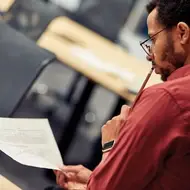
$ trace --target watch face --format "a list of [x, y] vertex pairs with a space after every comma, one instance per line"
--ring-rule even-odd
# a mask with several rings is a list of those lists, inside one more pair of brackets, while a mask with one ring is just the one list
[[104, 150], [109, 149], [113, 147], [115, 141], [113, 140], [114, 141], [110, 141], [104, 144], [102, 149]]

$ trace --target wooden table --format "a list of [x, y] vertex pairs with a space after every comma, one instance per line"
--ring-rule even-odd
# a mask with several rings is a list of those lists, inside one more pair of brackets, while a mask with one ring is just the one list
[[[106, 73], [100, 71], [91, 66], [87, 66], [85, 62], [78, 57], [73, 55], [71, 49], [74, 47], [80, 47], [89, 50], [103, 62], [103, 64], [113, 64], [113, 65], [123, 69], [126, 69], [130, 72], [135, 73], [137, 77], [141, 78], [143, 83], [143, 80], [146, 76], [150, 69], [150, 65], [133, 57], [126, 53], [123, 49], [109, 41], [89, 30], [66, 17], [61, 17], [54, 20], [49, 26], [45, 32], [42, 36], [38, 41], [38, 44], [42, 47], [51, 51], [55, 53], [58, 58], [65, 64], [77, 71], [81, 73], [91, 79], [95, 82], [114, 92], [124, 98], [133, 101], [135, 96], [127, 91], [130, 87], [127, 88], [126, 82], [121, 80]], [[153, 75], [148, 85], [148, 86], [160, 82], [159, 78], [157, 76]]]
[[4, 177], [0, 175], [0, 190], [22, 190], [14, 184]]
[[15, 1], [16, 0], [0, 0], [0, 11], [3, 12], [8, 12], [8, 11]]
[[[61, 139], [62, 139], [59, 145], [60, 150], [63, 156], [66, 153], [71, 143], [77, 127], [80, 121], [81, 116], [83, 113], [87, 104], [95, 84], [98, 84], [115, 93], [126, 100], [132, 102], [137, 95], [130, 91], [130, 87], [127, 83], [127, 81], [122, 80], [118, 77], [116, 77], [98, 69], [91, 65], [87, 64], [85, 60], [73, 54], [73, 48], [78, 48], [82, 50], [90, 51], [92, 55], [99, 60], [106, 67], [114, 66], [122, 70], [126, 69], [130, 72], [135, 74], [138, 79], [142, 84], [150, 69], [151, 65], [139, 60], [125, 52], [123, 49], [86, 28], [73, 21], [66, 17], [59, 17], [52, 21], [46, 30], [38, 41], [38, 45], [56, 54], [57, 58], [62, 62], [80, 73], [90, 79], [84, 89], [79, 101], [74, 110], [71, 114], [71, 117], [65, 128], [64, 133]], [[159, 78], [154, 75], [153, 76], [147, 85], [151, 85], [160, 82]], [[115, 109], [116, 110], [121, 109], [121, 104], [125, 103], [124, 99], [120, 99]], [[112, 115], [116, 113], [115, 111]]]

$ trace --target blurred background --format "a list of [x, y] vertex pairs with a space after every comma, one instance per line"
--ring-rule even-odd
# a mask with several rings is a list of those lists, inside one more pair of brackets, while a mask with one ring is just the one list
[[[148, 72], [149, 64], [146, 60], [146, 56], [138, 42], [147, 39], [146, 12], [145, 6], [148, 0], [0, 0], [1, 25], [0, 28], [0, 51], [1, 81], [0, 83], [2, 91], [9, 85], [11, 92], [8, 96], [3, 94], [7, 98], [0, 101], [4, 103], [0, 109], [7, 106], [8, 102], [15, 101], [19, 102], [10, 108], [9, 113], [1, 112], [1, 116], [14, 117], [39, 118], [48, 118], [63, 158], [65, 164], [82, 164], [92, 170], [96, 167], [101, 159], [101, 128], [105, 122], [120, 112], [121, 105], [126, 104], [130, 105], [134, 99], [143, 80]], [[53, 172], [49, 170], [27, 167], [18, 164], [2, 153], [0, 153], [0, 173], [14, 183], [23, 190], [47, 190], [60, 189], [56, 185]], [[30, 70], [26, 63], [30, 61], [32, 65], [37, 59], [43, 68], [32, 78], [28, 79], [28, 73], [37, 72], [37, 69]], [[125, 73], [118, 79], [119, 72], [123, 73], [124, 62], [129, 72], [135, 72], [128, 75], [128, 79], [131, 79], [128, 83], [123, 81]], [[113, 62], [118, 62], [119, 66], [109, 67], [102, 66], [103, 62]], [[74, 54], [68, 53], [67, 48], [71, 47], [71, 43], [75, 45]], [[92, 55], [85, 51], [89, 46], [96, 52]], [[24, 87], [20, 85], [19, 81], [24, 81], [31, 80]], [[91, 64], [82, 65], [82, 61], [78, 59], [82, 59]], [[104, 73], [111, 74], [104, 80]], [[4, 67], [9, 74], [9, 78], [5, 72]], [[17, 101], [13, 98], [19, 94]], [[136, 77], [134, 83], [132, 83], [132, 78]], [[43, 64], [48, 61], [46, 68]], [[13, 80], [9, 84], [7, 80]], [[16, 86], [18, 76], [20, 77]], [[28, 47], [28, 52], [24, 54]], [[76, 44], [80, 44], [80, 48]], [[40, 50], [44, 48], [47, 50]]]

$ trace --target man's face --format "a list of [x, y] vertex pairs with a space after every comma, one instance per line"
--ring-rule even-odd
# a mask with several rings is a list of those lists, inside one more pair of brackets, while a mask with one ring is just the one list
[[[180, 39], [178, 36], [178, 32], [179, 32], [175, 27], [174, 29], [170, 29], [170, 30], [166, 29], [161, 32], [154, 37], [153, 36], [152, 43], [152, 58], [155, 65], [155, 71], [156, 73], [161, 75], [161, 80], [166, 81], [170, 74], [175, 70], [183, 66], [185, 62], [186, 57], [185, 56], [185, 51], [182, 45], [181, 44]], [[161, 25], [157, 19], [157, 11], [155, 8], [149, 15], [147, 21], [148, 28], [149, 34], [150, 37], [165, 28]]]

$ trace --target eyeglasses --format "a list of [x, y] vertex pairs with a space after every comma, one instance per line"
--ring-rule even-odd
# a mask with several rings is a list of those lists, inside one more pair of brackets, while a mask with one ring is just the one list
[[159, 31], [144, 41], [142, 42], [140, 42], [140, 46], [141, 46], [148, 56], [151, 56], [152, 52], [151, 50], [152, 46], [152, 41], [153, 37], [154, 37], [166, 29], [167, 28], [163, 28], [163, 29]]

